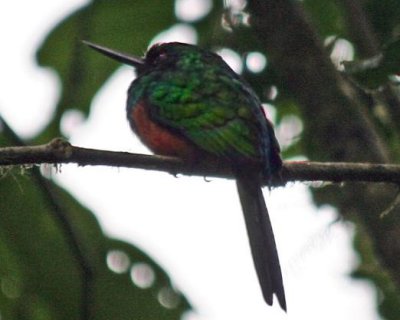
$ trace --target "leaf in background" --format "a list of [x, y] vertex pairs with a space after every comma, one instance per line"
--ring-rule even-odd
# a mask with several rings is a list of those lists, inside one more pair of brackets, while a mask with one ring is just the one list
[[367, 232], [362, 226], [362, 224], [357, 224], [357, 230], [354, 242], [354, 248], [359, 255], [360, 263], [355, 271], [351, 272], [354, 279], [366, 279], [372, 281], [376, 287], [381, 291], [380, 298], [378, 301], [380, 314], [386, 319], [397, 319], [400, 302], [400, 295], [398, 290], [387, 272], [383, 271], [375, 255], [373, 245], [370, 237]]
[[345, 30], [342, 16], [337, 1], [331, 0], [319, 1], [321, 0], [306, 0], [302, 2], [307, 12], [310, 16], [312, 21], [313, 26], [315, 26], [318, 34], [324, 37], [335, 35], [336, 36], [345, 36]]
[[[1, 319], [27, 319], [31, 320], [62, 319], [82, 319], [84, 305], [92, 315], [91, 319], [180, 319], [183, 313], [191, 308], [189, 303], [172, 285], [168, 276], [150, 257], [132, 245], [111, 239], [105, 236], [93, 214], [79, 203], [66, 191], [41, 176], [37, 167], [29, 168], [16, 167], [10, 168], [3, 167], [0, 176], [0, 309]], [[0, 134], [0, 146], [15, 144], [15, 139], [10, 139], [3, 130]]]
[[[110, 269], [103, 268], [98, 275], [101, 280], [96, 282], [96, 320], [121, 319], [180, 319], [183, 313], [189, 310], [190, 306], [184, 296], [173, 287], [169, 279], [163, 270], [150, 259], [147, 255], [125, 242], [109, 239], [106, 244], [107, 250], [108, 266], [115, 271], [110, 273]], [[119, 266], [119, 261], [123, 262]], [[126, 263], [126, 266], [120, 267]]]
[[60, 77], [62, 87], [60, 100], [57, 106], [55, 117], [46, 130], [38, 139], [43, 142], [60, 135], [59, 122], [64, 112], [69, 109], [77, 109], [88, 115], [92, 98], [102, 85], [120, 64], [94, 53], [81, 43], [81, 40], [88, 40], [120, 50], [134, 53], [140, 55], [145, 51], [150, 40], [159, 32], [176, 22], [174, 14], [174, 1], [150, 0], [116, 0], [112, 1], [102, 0], [96, 0], [76, 11], [66, 18], [50, 32], [37, 52], [37, 59], [40, 65], [54, 69]]

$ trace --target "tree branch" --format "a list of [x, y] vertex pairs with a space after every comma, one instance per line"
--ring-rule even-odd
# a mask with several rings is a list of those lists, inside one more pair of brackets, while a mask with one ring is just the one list
[[[174, 175], [178, 174], [229, 178], [233, 178], [232, 171], [228, 167], [221, 168], [214, 164], [202, 163], [194, 164], [185, 162], [176, 158], [152, 155], [134, 154], [126, 152], [120, 152], [100, 150], [77, 147], [62, 139], [58, 138], [45, 145], [20, 147], [8, 147], [0, 148], [0, 166], [24, 165], [50, 163], [54, 164], [75, 163], [80, 166], [93, 165], [135, 168], [168, 172]], [[275, 177], [272, 186], [284, 185], [288, 182], [303, 181], [319, 181], [342, 182], [348, 181], [400, 183], [400, 165], [396, 165], [364, 163], [328, 163], [301, 161], [286, 161], [279, 177]]]

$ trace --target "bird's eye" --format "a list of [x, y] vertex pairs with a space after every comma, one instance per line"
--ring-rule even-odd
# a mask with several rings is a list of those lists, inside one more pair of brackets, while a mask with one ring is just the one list
[[165, 49], [164, 45], [162, 44], [156, 44], [152, 47], [151, 47], [146, 56], [146, 60], [149, 64], [156, 65], [165, 61], [168, 59], [169, 55]]
[[156, 61], [157, 62], [161, 62], [167, 59], [168, 56], [166, 52], [162, 52], [157, 56]]

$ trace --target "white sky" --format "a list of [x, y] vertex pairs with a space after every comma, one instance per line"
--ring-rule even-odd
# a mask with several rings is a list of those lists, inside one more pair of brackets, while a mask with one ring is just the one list
[[[318, 210], [314, 208], [305, 185], [295, 184], [269, 192], [264, 190], [278, 245], [287, 297], [288, 313], [282, 312], [277, 304], [269, 308], [263, 301], [252, 263], [240, 207], [233, 181], [215, 179], [208, 183], [202, 178], [184, 177], [175, 178], [166, 174], [137, 170], [79, 167], [68, 165], [55, 178], [95, 212], [104, 230], [111, 236], [135, 243], [152, 255], [169, 273], [176, 284], [188, 297], [197, 310], [197, 314], [188, 315], [186, 319], [195, 320], [256, 319], [359, 319], [370, 320], [379, 318], [375, 310], [375, 292], [366, 282], [350, 280], [347, 275], [358, 261], [351, 249], [352, 226], [334, 222], [336, 215], [331, 208], [325, 207]], [[55, 103], [59, 91], [57, 79], [51, 71], [37, 68], [33, 60], [35, 49], [51, 26], [84, 1], [37, 0], [33, 1], [5, 1], [0, 4], [0, 33], [3, 46], [0, 61], [0, 113], [21, 134], [27, 136], [42, 128]], [[125, 94], [133, 75], [131, 70], [126, 67], [118, 71], [104, 90], [95, 97], [90, 120], [82, 123], [72, 116], [67, 123], [72, 133], [71, 142], [80, 146], [137, 152], [147, 152], [130, 131], [125, 118]]]

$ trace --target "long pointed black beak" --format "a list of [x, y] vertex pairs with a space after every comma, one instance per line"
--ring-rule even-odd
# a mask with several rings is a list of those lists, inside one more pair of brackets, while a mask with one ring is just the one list
[[99, 45], [93, 43], [88, 41], [83, 40], [82, 42], [87, 45], [91, 48], [115, 60], [128, 65], [133, 65], [131, 66], [137, 67], [145, 64], [145, 63], [144, 59], [131, 55], [121, 52], [116, 51]]

